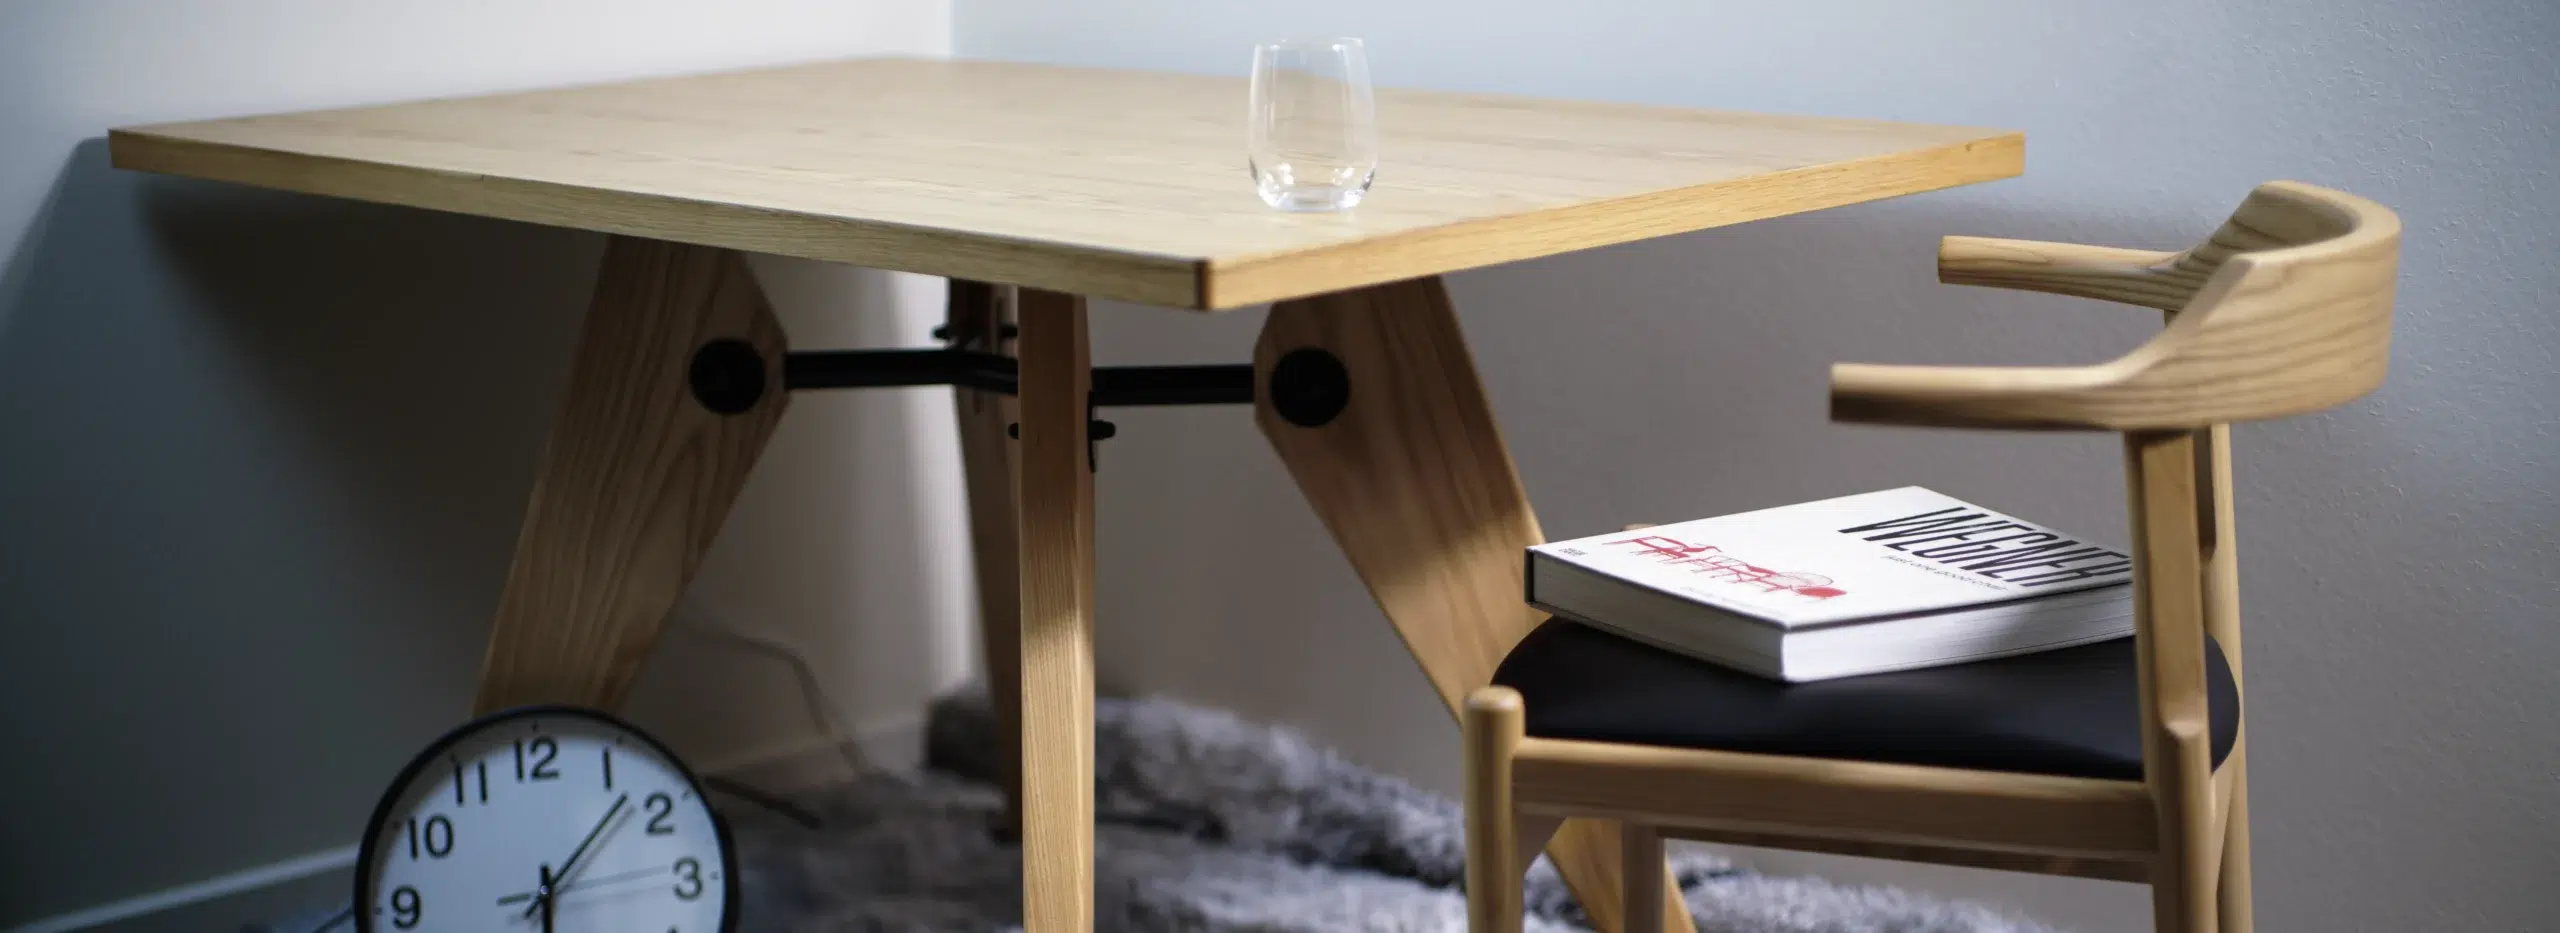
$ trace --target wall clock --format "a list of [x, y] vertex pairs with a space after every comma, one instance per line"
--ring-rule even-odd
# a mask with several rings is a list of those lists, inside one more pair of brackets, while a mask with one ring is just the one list
[[360, 933], [735, 933], [738, 877], [726, 825], [707, 803], [697, 778], [664, 745], [605, 713], [562, 705], [506, 710], [474, 720], [433, 742], [407, 765], [378, 802], [360, 847], [353, 912]]

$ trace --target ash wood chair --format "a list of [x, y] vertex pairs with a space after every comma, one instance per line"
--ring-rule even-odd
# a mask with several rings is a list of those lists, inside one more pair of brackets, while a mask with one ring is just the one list
[[[2380, 385], [2385, 371], [2399, 236], [2397, 217], [2373, 201], [2306, 185], [2279, 181], [2257, 188], [2207, 243], [2176, 253], [1957, 237], [1941, 245], [1941, 280], [2104, 299], [2171, 312], [2166, 329], [2129, 355], [2094, 367], [1950, 368], [1840, 364], [1831, 373], [1834, 420], [1948, 427], [2122, 432], [2136, 570], [2136, 638], [2107, 644], [1930, 670], [1794, 685], [1759, 680], [1559, 621], [1548, 622], [1507, 655], [1491, 686], [1472, 695], [1466, 710], [1468, 877], [1472, 933], [1520, 930], [1522, 869], [1564, 817], [1617, 820], [1625, 865], [1659, 862], [1664, 836], [2150, 883], [2159, 931], [2244, 933], [2251, 927], [2241, 672], [2227, 424], [2313, 412], [2351, 401]], [[1628, 872], [1623, 894], [1629, 933], [1656, 933], [1669, 893], [1659, 872]]]

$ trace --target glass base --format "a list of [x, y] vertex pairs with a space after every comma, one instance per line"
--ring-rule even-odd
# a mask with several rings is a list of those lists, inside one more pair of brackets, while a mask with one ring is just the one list
[[1374, 174], [1363, 176], [1357, 186], [1329, 186], [1279, 183], [1266, 177], [1257, 179], [1256, 192], [1263, 202], [1276, 209], [1297, 212], [1320, 212], [1344, 210], [1356, 206], [1364, 199]]

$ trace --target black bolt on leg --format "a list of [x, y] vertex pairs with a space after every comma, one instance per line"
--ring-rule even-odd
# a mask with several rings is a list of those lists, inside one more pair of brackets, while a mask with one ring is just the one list
[[[1088, 454], [1089, 470], [1098, 470], [1098, 443], [1116, 437], [1117, 429], [1113, 422], [1089, 417], [1092, 405], [1089, 399], [1088, 444]], [[1020, 436], [1020, 422], [1015, 422], [1007, 424], [1006, 431], [1008, 438], [1018, 440]]]
[[1348, 406], [1351, 385], [1347, 369], [1337, 356], [1322, 348], [1307, 347], [1290, 351], [1282, 356], [1271, 369], [1269, 393], [1273, 410], [1290, 423], [1302, 427], [1320, 427], [1335, 419]]
[[720, 415], [738, 415], [754, 408], [766, 390], [767, 376], [766, 364], [760, 352], [752, 344], [736, 339], [720, 339], [703, 344], [692, 357], [688, 373], [689, 385], [695, 400], [709, 410]]

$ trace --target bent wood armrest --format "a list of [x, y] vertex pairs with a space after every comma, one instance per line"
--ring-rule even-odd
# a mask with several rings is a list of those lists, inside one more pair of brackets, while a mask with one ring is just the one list
[[2092, 422], [2088, 401], [2116, 379], [2111, 366], [2077, 367], [1945, 367], [1840, 363], [1832, 366], [1831, 419], [1837, 422], [1985, 428], [2068, 429], [2110, 428], [2114, 425]]
[[2183, 308], [2205, 281], [2211, 268], [2187, 268], [2178, 262], [2182, 253], [1982, 237], [1944, 236], [1939, 251], [1938, 272], [1941, 283], [2006, 288], [2111, 301], [2172, 311]]

